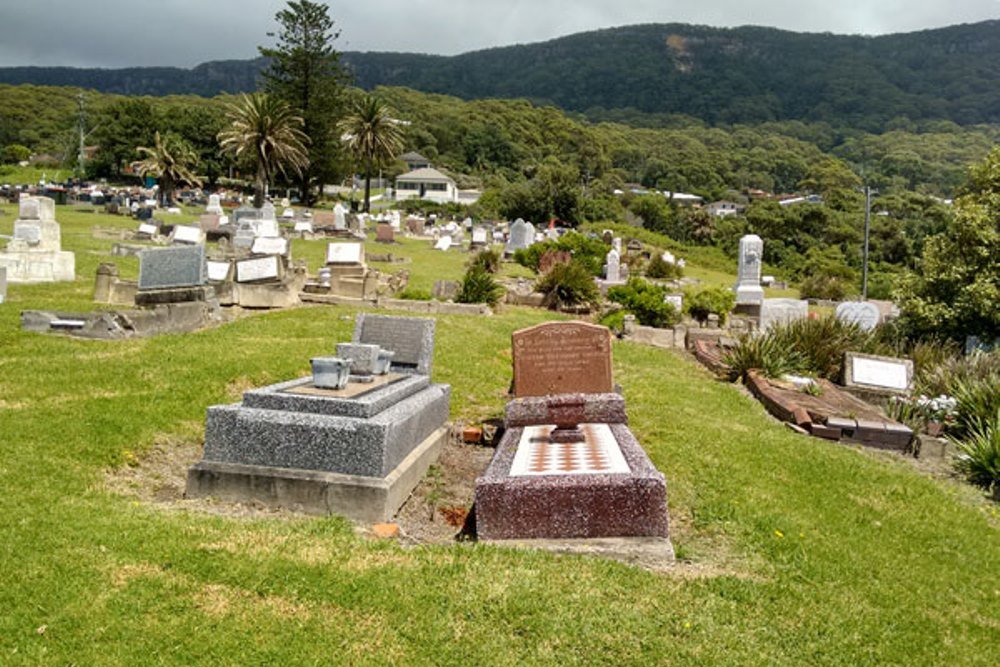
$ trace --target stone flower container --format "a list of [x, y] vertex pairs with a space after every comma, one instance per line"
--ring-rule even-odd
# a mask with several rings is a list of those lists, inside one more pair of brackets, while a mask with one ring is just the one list
[[393, 350], [380, 349], [375, 363], [374, 372], [375, 375], [383, 375], [387, 374], [391, 366], [391, 362], [395, 354]]
[[313, 375], [313, 384], [318, 388], [339, 390], [346, 388], [350, 375], [351, 361], [337, 357], [319, 357], [311, 359]]

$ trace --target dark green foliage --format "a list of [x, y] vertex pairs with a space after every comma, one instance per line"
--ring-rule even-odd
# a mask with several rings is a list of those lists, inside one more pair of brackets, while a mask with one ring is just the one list
[[745, 379], [748, 371], [757, 369], [768, 378], [778, 378], [785, 374], [802, 372], [808, 368], [808, 363], [802, 354], [786, 345], [784, 341], [773, 335], [743, 335], [736, 346], [726, 351], [723, 361], [730, 367], [729, 380]]
[[871, 332], [866, 332], [857, 325], [840, 320], [832, 315], [815, 319], [808, 318], [796, 320], [773, 327], [766, 335], [776, 340], [779, 346], [799, 354], [805, 361], [804, 369], [833, 381], [840, 381], [845, 352], [881, 352], [876, 343], [876, 335]]
[[976, 419], [964, 439], [952, 439], [958, 449], [955, 464], [958, 471], [967, 476], [970, 482], [993, 491], [994, 499], [1000, 500], [1000, 409], [986, 419]]
[[460, 290], [455, 299], [456, 303], [482, 303], [494, 307], [503, 297], [506, 291], [481, 264], [474, 264], [463, 277]]
[[408, 287], [401, 292], [395, 295], [395, 298], [406, 300], [425, 301], [430, 301], [432, 297], [430, 290]]
[[989, 340], [1000, 336], [1000, 194], [1000, 149], [995, 149], [986, 160], [971, 169], [968, 193], [957, 200], [954, 219], [945, 232], [927, 239], [919, 269], [902, 277], [896, 291], [904, 325], [913, 336], [942, 335], [962, 341], [968, 336], [974, 335]]
[[710, 314], [715, 314], [719, 317], [720, 325], [725, 323], [735, 304], [735, 296], [731, 290], [721, 288], [706, 288], [695, 291], [686, 292], [684, 302], [685, 311], [693, 318], [701, 322], [705, 322]]
[[533, 244], [529, 248], [516, 251], [514, 255], [515, 261], [528, 268], [538, 271], [541, 256], [550, 251], [569, 251], [576, 262], [580, 264], [593, 276], [597, 276], [601, 274], [603, 264], [609, 248], [601, 241], [576, 232], [568, 232], [556, 240], [550, 240]]
[[501, 255], [498, 249], [488, 248], [479, 251], [473, 256], [469, 262], [469, 269], [480, 269], [490, 274], [498, 274], [501, 262]]
[[10, 144], [5, 147], [0, 155], [0, 161], [4, 164], [16, 164], [29, 158], [31, 154], [30, 149], [22, 145], [16, 144]]
[[646, 276], [649, 278], [661, 280], [676, 280], [683, 277], [683, 269], [676, 264], [672, 264], [666, 261], [660, 253], [654, 253], [645, 268]]
[[343, 112], [342, 91], [347, 75], [332, 44], [338, 36], [327, 5], [306, 0], [292, 0], [274, 16], [279, 26], [278, 43], [273, 47], [259, 47], [260, 54], [270, 64], [261, 72], [264, 90], [288, 103], [303, 119], [303, 132], [309, 139], [309, 164], [299, 175], [298, 183], [305, 203], [310, 206], [314, 201], [313, 186], [332, 182], [337, 174], [337, 161], [341, 154], [336, 124]]
[[536, 285], [537, 290], [546, 295], [546, 305], [553, 309], [575, 306], [595, 306], [600, 300], [600, 294], [591, 271], [583, 264], [575, 258], [568, 264], [558, 264], [540, 278]]
[[954, 432], [959, 438], [973, 433], [980, 424], [1000, 414], [1000, 373], [989, 373], [982, 376], [957, 380], [951, 383], [951, 389], [949, 393], [957, 402], [957, 422]]
[[611, 330], [614, 334], [618, 335], [622, 333], [624, 329], [624, 317], [628, 314], [626, 310], [617, 307], [606, 313], [600, 318], [599, 323]]
[[676, 213], [667, 202], [666, 198], [659, 194], [636, 196], [629, 205], [629, 210], [635, 215], [642, 219], [642, 224], [645, 229], [662, 233], [675, 237], [673, 225], [676, 219]]
[[663, 302], [667, 292], [665, 288], [638, 278], [630, 278], [626, 285], [613, 287], [608, 290], [608, 299], [623, 306], [626, 310], [634, 315], [640, 324], [653, 327], [662, 328], [670, 327], [680, 322], [680, 314], [676, 312], [672, 304]]

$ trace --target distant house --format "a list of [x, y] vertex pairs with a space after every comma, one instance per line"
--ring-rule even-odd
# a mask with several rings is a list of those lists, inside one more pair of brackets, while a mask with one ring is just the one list
[[779, 205], [784, 206], [794, 205], [806, 203], [819, 204], [824, 204], [823, 200], [820, 195], [812, 194], [811, 195], [801, 196], [795, 196], [779, 199]]
[[402, 155], [399, 159], [405, 163], [409, 171], [431, 168], [432, 166], [429, 160], [418, 153], [414, 152], [409, 152]]
[[666, 198], [672, 202], [680, 206], [700, 207], [703, 201], [703, 198], [694, 194], [679, 192], [664, 191], [663, 193]]
[[741, 214], [745, 210], [745, 206], [732, 201], [722, 200], [710, 203], [704, 207], [707, 213], [714, 217], [723, 217]]
[[455, 181], [446, 175], [432, 168], [422, 168], [398, 176], [396, 180], [396, 199], [400, 201], [408, 199], [424, 199], [439, 203], [458, 202], [458, 192]]

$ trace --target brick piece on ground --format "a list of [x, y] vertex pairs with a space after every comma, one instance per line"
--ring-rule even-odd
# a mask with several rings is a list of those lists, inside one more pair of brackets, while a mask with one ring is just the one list
[[857, 423], [855, 419], [840, 417], [829, 417], [826, 421], [826, 426], [830, 428], [839, 429], [842, 431], [842, 437], [851, 437], [857, 428]]
[[400, 529], [398, 524], [392, 523], [386, 524], [376, 524], [372, 526], [372, 531], [375, 536], [382, 539], [397, 538], [400, 534]]
[[828, 425], [824, 425], [813, 422], [809, 425], [810, 434], [817, 437], [829, 440], [839, 441], [842, 435], [842, 430], [839, 428], [835, 428]]

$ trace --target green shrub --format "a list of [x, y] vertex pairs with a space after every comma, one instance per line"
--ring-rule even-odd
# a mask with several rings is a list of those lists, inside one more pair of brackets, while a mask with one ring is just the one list
[[720, 287], [715, 288], [707, 288], [686, 293], [684, 301], [686, 312], [692, 317], [700, 322], [704, 322], [710, 314], [716, 314], [719, 318], [720, 324], [724, 324], [735, 304], [735, 296], [730, 290]]
[[469, 263], [469, 269], [479, 267], [490, 274], [497, 274], [500, 268], [501, 258], [500, 252], [496, 249], [488, 248], [480, 251], [473, 256]]
[[601, 240], [592, 238], [576, 232], [568, 232], [558, 239], [535, 243], [528, 248], [515, 251], [514, 260], [525, 267], [538, 271], [541, 256], [551, 250], [560, 251], [569, 251], [575, 260], [579, 263], [593, 276], [597, 276], [601, 274], [608, 248]]
[[546, 295], [545, 303], [551, 308], [556, 309], [568, 306], [593, 306], [600, 302], [600, 293], [590, 271], [574, 258], [569, 264], [557, 264], [546, 274], [541, 277], [536, 285], [536, 289]]
[[432, 299], [431, 292], [425, 289], [408, 287], [400, 293], [396, 294], [394, 298], [405, 300], [424, 301], [428, 301]]
[[683, 270], [675, 264], [672, 264], [663, 259], [662, 255], [657, 253], [649, 261], [646, 267], [646, 276], [653, 279], [670, 280], [676, 280], [683, 277]]
[[815, 275], [804, 279], [800, 285], [801, 299], [819, 299], [839, 301], [844, 299], [852, 288], [853, 284], [840, 277]]
[[1000, 374], [989, 374], [982, 377], [958, 379], [952, 383], [950, 395], [957, 401], [957, 416], [954, 432], [958, 438], [972, 433], [982, 424], [994, 418], [1000, 411]]
[[955, 465], [958, 471], [965, 475], [972, 483], [992, 491], [995, 499], [1000, 500], [1000, 409], [988, 419], [975, 420], [966, 436], [962, 439], [951, 438], [957, 449]]
[[844, 354], [849, 351], [873, 353], [883, 351], [874, 346], [875, 334], [866, 331], [856, 324], [840, 320], [832, 315], [816, 319], [801, 319], [777, 325], [768, 332], [767, 336], [775, 339], [778, 345], [794, 351], [801, 355], [806, 363], [805, 368], [820, 376], [833, 381], [839, 381], [842, 369]]
[[496, 281], [482, 266], [474, 265], [466, 273], [463, 278], [460, 290], [455, 300], [459, 303], [483, 303], [492, 307], [499, 303], [505, 293], [505, 288]]
[[[936, 357], [917, 363], [917, 354], [913, 355], [916, 375], [915, 386], [918, 393], [928, 395], [954, 395], [956, 384], [970, 384], [978, 382], [990, 382], [1000, 384], [1000, 352], [974, 354], [963, 357], [959, 356], [957, 344], [941, 344], [942, 352]], [[930, 346], [919, 343], [913, 346], [913, 350], [927, 350]]]
[[614, 310], [610, 311], [601, 317], [599, 321], [600, 324], [608, 328], [617, 335], [621, 334], [624, 329], [624, 319], [628, 312], [623, 309], [617, 308]]
[[724, 361], [730, 368], [730, 380], [745, 379], [748, 371], [755, 369], [770, 378], [776, 378], [786, 374], [806, 371], [808, 366], [806, 358], [797, 351], [786, 346], [784, 342], [772, 334], [756, 335], [742, 335], [735, 347], [727, 351], [724, 356]]
[[680, 322], [680, 316], [672, 304], [664, 302], [666, 289], [638, 278], [631, 278], [626, 285], [613, 287], [608, 292], [608, 299], [622, 305], [626, 310], [635, 315], [640, 324], [660, 328], [670, 327]]

